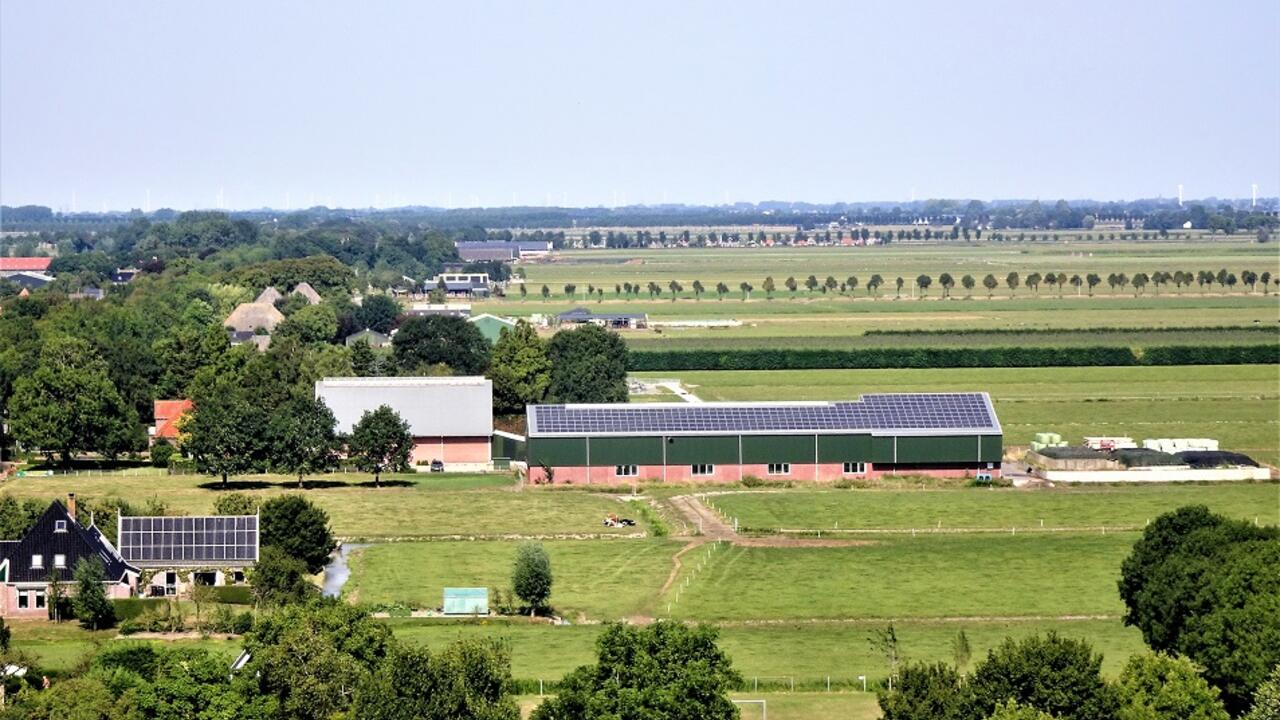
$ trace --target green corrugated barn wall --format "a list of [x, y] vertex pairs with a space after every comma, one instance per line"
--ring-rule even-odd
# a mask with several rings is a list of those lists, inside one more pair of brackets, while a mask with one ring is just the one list
[[687, 465], [703, 463], [726, 464], [741, 462], [746, 464], [791, 463], [802, 464], [821, 463], [868, 462], [882, 464], [928, 464], [998, 462], [1002, 459], [1002, 435], [982, 435], [873, 437], [869, 435], [806, 435], [681, 436], [657, 437], [532, 438], [527, 445], [530, 465], [567, 466], [656, 465]]

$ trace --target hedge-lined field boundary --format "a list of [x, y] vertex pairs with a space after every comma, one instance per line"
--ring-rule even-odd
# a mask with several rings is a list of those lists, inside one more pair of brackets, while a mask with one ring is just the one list
[[631, 351], [627, 367], [634, 372], [654, 372], [700, 370], [759, 370], [1021, 367], [1135, 366], [1271, 364], [1280, 362], [1280, 344], [1218, 346], [1154, 346], [1140, 349], [1100, 346], [1060, 348], [1042, 347], [944, 348], [871, 348], [844, 350], [798, 349], [686, 350], [651, 351]]
[[1238, 325], [1232, 326], [1143, 327], [1118, 327], [1114, 326], [1071, 328], [946, 328], [924, 329], [869, 329], [864, 332], [863, 336], [892, 337], [939, 336], [982, 335], [1051, 335], [1068, 333], [1073, 334], [1162, 333], [1215, 332], [1226, 333], [1249, 332], [1280, 335], [1280, 327], [1268, 325]]

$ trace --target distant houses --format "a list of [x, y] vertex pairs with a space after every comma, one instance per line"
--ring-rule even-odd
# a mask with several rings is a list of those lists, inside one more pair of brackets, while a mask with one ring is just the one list
[[318, 292], [308, 283], [304, 281], [297, 284], [290, 293], [292, 295], [299, 295], [305, 298], [310, 305], [316, 305], [322, 302], [322, 298]]
[[286, 317], [272, 304], [264, 302], [253, 302], [239, 304], [226, 319], [223, 324], [229, 333], [232, 344], [253, 343], [260, 350], [264, 350], [270, 345], [270, 334]]
[[594, 324], [611, 329], [645, 329], [648, 324], [647, 314], [641, 313], [596, 313], [584, 307], [577, 307], [558, 315], [556, 319], [559, 324], [568, 325]]
[[439, 289], [444, 291], [447, 297], [460, 298], [480, 298], [489, 297], [491, 290], [491, 283], [488, 273], [470, 273], [458, 272], [456, 273], [440, 273], [426, 282], [423, 288], [428, 292]]
[[193, 409], [193, 402], [188, 399], [162, 399], [153, 401], [153, 414], [155, 422], [150, 431], [150, 439], [153, 444], [159, 440], [165, 440], [175, 445], [179, 437], [179, 424], [182, 418]]
[[513, 330], [517, 323], [513, 320], [485, 313], [470, 318], [469, 322], [475, 325], [490, 344], [496, 344], [503, 329]]
[[0, 257], [0, 278], [10, 278], [15, 275], [32, 273], [41, 274], [47, 274], [53, 259], [49, 257]]
[[459, 241], [455, 243], [460, 258], [465, 262], [477, 262], [488, 261], [509, 262], [545, 256], [551, 252], [553, 244], [549, 241]]
[[[252, 302], [239, 304], [226, 319], [223, 324], [233, 345], [251, 343], [261, 350], [266, 350], [270, 344], [270, 336], [277, 326], [286, 319], [284, 314], [276, 308], [276, 303], [286, 298], [276, 287], [268, 286]], [[297, 284], [289, 294], [304, 297], [309, 305], [316, 305], [324, 300], [309, 283], [304, 281]]]
[[345, 338], [344, 343], [347, 347], [351, 347], [363, 341], [368, 344], [370, 348], [377, 349], [385, 348], [391, 346], [391, 339], [389, 335], [385, 334], [367, 328], [350, 335]]

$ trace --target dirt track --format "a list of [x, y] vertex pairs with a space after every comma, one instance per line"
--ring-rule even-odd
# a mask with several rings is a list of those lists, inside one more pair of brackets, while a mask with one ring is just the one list
[[[875, 541], [839, 539], [779, 537], [749, 537], [740, 535], [704, 504], [698, 495], [680, 495], [670, 498], [671, 505], [683, 515], [691, 527], [699, 528], [700, 533], [690, 547], [710, 541], [722, 541], [745, 547], [842, 547], [872, 545]], [[676, 572], [679, 568], [679, 562], [677, 558]]]

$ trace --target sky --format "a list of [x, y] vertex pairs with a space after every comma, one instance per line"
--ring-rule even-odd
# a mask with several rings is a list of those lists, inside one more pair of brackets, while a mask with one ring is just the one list
[[1174, 195], [1247, 197], [1254, 182], [1263, 196], [1280, 195], [1280, 3], [1270, 0], [1207, 2], [953, 2], [698, 2], [239, 2], [190, 3], [3, 0], [0, 4], [0, 203], [45, 204], [60, 210], [234, 208], [557, 205], [571, 206], [778, 200], [818, 202], [959, 198], [1126, 199]]

